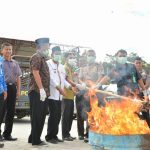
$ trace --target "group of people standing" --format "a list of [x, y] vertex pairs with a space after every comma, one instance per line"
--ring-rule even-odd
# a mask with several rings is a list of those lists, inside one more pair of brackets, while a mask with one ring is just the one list
[[[64, 140], [71, 141], [75, 140], [70, 134], [72, 123], [73, 112], [74, 104], [74, 97], [76, 97], [77, 115], [77, 121], [78, 135], [80, 140], [88, 141], [88, 122], [86, 133], [84, 133], [84, 120], [87, 120], [87, 116], [86, 111], [89, 111], [90, 109], [87, 93], [89, 88], [100, 88], [102, 84], [108, 83], [109, 80], [113, 79], [117, 85], [118, 93], [120, 95], [129, 96], [133, 96], [143, 94], [140, 98], [144, 98], [148, 96], [147, 89], [143, 81], [142, 76], [139, 71], [134, 64], [127, 63], [127, 52], [124, 50], [120, 50], [115, 54], [116, 59], [116, 63], [110, 70], [108, 74], [104, 74], [104, 70], [101, 64], [96, 63], [96, 54], [94, 50], [89, 50], [83, 55], [86, 59], [85, 65], [81, 66], [76, 76], [77, 80], [74, 75], [74, 68], [77, 62], [76, 58], [72, 52], [68, 52], [65, 56], [65, 63], [63, 66], [61, 63], [62, 55], [60, 47], [58, 46], [53, 47], [52, 50], [51, 59], [46, 61], [45, 53], [48, 57], [49, 39], [45, 38], [44, 40], [43, 38], [36, 41], [37, 47], [37, 52], [31, 59], [31, 78], [30, 87], [34, 87], [39, 90], [35, 92], [32, 88], [29, 93], [29, 97], [31, 102], [31, 110], [37, 112], [31, 114], [31, 123], [32, 127], [31, 134], [29, 137], [29, 143], [32, 143], [34, 145], [42, 145], [46, 142], [42, 142], [40, 138], [45, 118], [45, 109], [43, 109], [43, 105], [49, 107], [49, 113], [47, 133], [45, 137], [46, 141], [55, 144]], [[62, 140], [57, 137], [58, 131], [58, 127], [62, 115]], [[31, 101], [35, 101], [39, 104], [33, 105]], [[32, 96], [33, 91], [37, 94], [37, 98], [35, 95]], [[44, 95], [45, 101], [40, 101]], [[101, 100], [101, 95], [97, 95], [98, 96]], [[100, 100], [100, 106], [103, 102]], [[37, 128], [39, 123], [39, 129]], [[38, 130], [39, 134], [36, 134]], [[39, 109], [44, 111], [39, 111]], [[34, 73], [37, 72], [37, 74]]]
[[[89, 126], [87, 121], [86, 134], [84, 127], [84, 121], [87, 120], [87, 111], [90, 111], [88, 92], [88, 88], [99, 89], [104, 84], [112, 80], [117, 84], [118, 95], [133, 96], [137, 95], [141, 98], [147, 98], [148, 95], [147, 90], [150, 85], [150, 81], [149, 76], [144, 76], [143, 70], [139, 64], [143, 62], [140, 57], [135, 58], [135, 64], [127, 63], [127, 52], [124, 50], [120, 50], [115, 54], [116, 62], [106, 75], [105, 73], [102, 64], [96, 63], [96, 54], [94, 50], [89, 50], [82, 55], [85, 59], [85, 64], [76, 71], [77, 63], [77, 58], [73, 52], [66, 52], [65, 57], [64, 64], [61, 63], [62, 57], [62, 53], [60, 47], [56, 46], [52, 48], [51, 59], [49, 58], [50, 54], [50, 44], [49, 38], [40, 38], [35, 40], [36, 46], [36, 53], [31, 57], [30, 64], [30, 75], [29, 92], [28, 92], [30, 103], [31, 131], [27, 141], [33, 145], [45, 145], [46, 143], [40, 139], [44, 125], [48, 107], [49, 115], [47, 129], [47, 133], [45, 137], [45, 141], [55, 144], [65, 141], [72, 141], [76, 138], [70, 135], [73, 120], [74, 100], [76, 101], [77, 113], [77, 125], [79, 140], [83, 140], [88, 141], [88, 130]], [[0, 137], [1, 140], [18, 140], [11, 136], [15, 106], [16, 97], [20, 95], [20, 79], [21, 71], [17, 62], [11, 59], [12, 49], [12, 45], [6, 44], [2, 45], [1, 50], [4, 58], [0, 57], [0, 95], [0, 125], [4, 119], [4, 115], [6, 112], [5, 125], [5, 129], [3, 133]], [[61, 118], [62, 116], [62, 139], [59, 139], [57, 135]], [[99, 102], [102, 106], [101, 95], [96, 94], [100, 100]]]

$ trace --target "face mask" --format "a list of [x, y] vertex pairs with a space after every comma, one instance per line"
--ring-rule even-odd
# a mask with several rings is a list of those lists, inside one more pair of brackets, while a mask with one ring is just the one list
[[95, 58], [96, 60], [95, 56], [88, 56], [87, 58], [87, 62], [90, 64], [95, 63]]
[[120, 64], [125, 64], [127, 61], [127, 57], [117, 57], [117, 62]]
[[49, 55], [49, 49], [45, 49], [47, 50], [38, 50], [38, 53], [43, 57], [47, 58]]
[[61, 55], [54, 55], [53, 58], [53, 60], [60, 63], [61, 61]]
[[48, 50], [44, 50], [43, 52], [43, 56], [46, 57], [50, 56], [49, 55], [49, 48]]
[[77, 65], [76, 59], [68, 59], [68, 64], [72, 67], [76, 67]]

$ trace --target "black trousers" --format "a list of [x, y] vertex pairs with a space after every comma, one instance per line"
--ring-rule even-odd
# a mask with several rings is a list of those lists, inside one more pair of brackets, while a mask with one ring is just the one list
[[87, 119], [85, 113], [84, 109], [85, 105], [84, 98], [85, 91], [80, 91], [76, 96], [76, 102], [77, 116], [77, 124], [78, 136], [83, 136], [81, 137], [88, 136], [88, 126], [86, 123], [86, 133], [84, 134], [85, 129], [84, 128], [84, 121]]
[[45, 137], [46, 140], [49, 140], [53, 138], [57, 138], [57, 137], [59, 126], [60, 121], [61, 117], [61, 101], [59, 100], [48, 99], [49, 115], [48, 122], [47, 135]]
[[63, 138], [71, 136], [70, 135], [70, 134], [73, 118], [74, 105], [74, 101], [71, 99], [63, 99], [62, 104], [62, 136]]
[[33, 92], [29, 93], [30, 107], [30, 111], [31, 115], [30, 113], [31, 121], [31, 132], [28, 139], [28, 142], [33, 143], [31, 144], [36, 145], [40, 143], [41, 139], [40, 139], [43, 129], [45, 121], [46, 114], [47, 110], [47, 100], [43, 101], [40, 100], [40, 94], [35, 91], [31, 91]]
[[11, 136], [13, 125], [14, 116], [15, 112], [16, 97], [16, 93], [17, 91], [16, 86], [15, 84], [11, 85], [8, 85], [7, 83], [7, 98], [4, 102], [3, 110], [2, 112], [2, 116], [0, 121], [1, 121], [0, 123], [2, 123], [2, 121], [4, 118], [5, 115], [5, 126], [3, 134], [4, 137], [8, 137]]
[[3, 93], [1, 94], [0, 95], [0, 136], [1, 134], [1, 125], [3, 121], [3, 119], [4, 113], [3, 115], [4, 111], [4, 97]]

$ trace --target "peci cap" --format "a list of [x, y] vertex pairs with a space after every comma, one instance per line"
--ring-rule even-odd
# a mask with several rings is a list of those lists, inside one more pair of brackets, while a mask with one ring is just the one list
[[49, 38], [39, 38], [35, 40], [35, 43], [38, 45], [46, 44], [49, 43]]
[[56, 46], [52, 48], [52, 52], [59, 51], [61, 51], [60, 47], [58, 46]]

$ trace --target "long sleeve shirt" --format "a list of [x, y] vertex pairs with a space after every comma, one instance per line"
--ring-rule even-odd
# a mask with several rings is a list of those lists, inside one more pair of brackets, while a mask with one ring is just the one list
[[0, 56], [0, 94], [1, 94], [5, 91], [7, 91], [7, 86], [5, 81], [4, 68], [3, 64], [4, 66], [3, 61], [4, 61], [3, 57]]
[[58, 100], [62, 100], [62, 96], [56, 88], [58, 86], [62, 88], [60, 89], [64, 89], [64, 87], [68, 88], [70, 85], [66, 80], [66, 73], [63, 65], [61, 64], [57, 64], [52, 61], [54, 60], [48, 60], [47, 63], [49, 68], [50, 76], [50, 97], [49, 95], [48, 99]]

